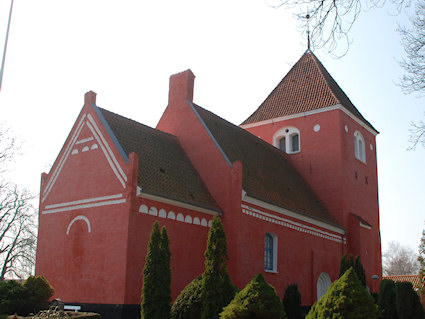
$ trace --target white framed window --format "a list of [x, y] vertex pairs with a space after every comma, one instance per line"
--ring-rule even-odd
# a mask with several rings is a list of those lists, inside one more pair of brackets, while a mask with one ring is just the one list
[[317, 283], [317, 300], [318, 302], [327, 291], [330, 285], [331, 285], [331, 281], [330, 277], [326, 272], [322, 272], [319, 277]]
[[294, 127], [284, 127], [274, 134], [273, 139], [274, 146], [280, 149], [288, 154], [291, 154], [300, 152], [300, 133], [298, 129]]
[[359, 131], [355, 131], [354, 134], [354, 144], [355, 158], [365, 163], [366, 163], [365, 145], [365, 141], [362, 135]]
[[265, 240], [264, 259], [265, 271], [270, 272], [277, 272], [277, 237], [275, 234], [271, 233], [266, 233], [265, 236]]

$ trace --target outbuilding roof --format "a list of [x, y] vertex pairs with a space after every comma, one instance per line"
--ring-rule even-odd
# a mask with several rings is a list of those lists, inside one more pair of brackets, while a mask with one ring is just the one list
[[291, 115], [313, 111], [340, 104], [347, 110], [369, 127], [375, 131], [373, 127], [361, 114], [314, 54], [308, 49], [304, 54], [281, 81], [254, 113], [247, 118], [241, 125], [250, 124]]

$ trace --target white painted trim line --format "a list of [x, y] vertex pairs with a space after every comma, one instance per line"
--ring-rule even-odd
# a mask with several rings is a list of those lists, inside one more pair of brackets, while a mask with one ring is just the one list
[[368, 131], [375, 136], [379, 133], [367, 125], [344, 107], [340, 104], [336, 105], [327, 107], [301, 113], [294, 114], [290, 115], [262, 121], [257, 122], [243, 125], [239, 126], [245, 129], [258, 126], [279, 122], [291, 119], [317, 114], [324, 112], [335, 110], [340, 110], [347, 114], [351, 118], [356, 122], [363, 127]]
[[204, 208], [189, 204], [159, 196], [141, 192], [138, 196], [139, 197], [148, 199], [163, 203], [172, 205], [183, 208], [189, 209], [197, 212], [204, 213], [210, 215], [217, 216], [221, 215], [219, 212], [205, 208]]
[[82, 220], [85, 221], [88, 227], [88, 233], [91, 233], [91, 225], [89, 220], [86, 216], [80, 215], [76, 217], [69, 223], [66, 233], [68, 236], [70, 231], [70, 230], [74, 222], [78, 220]]
[[92, 137], [88, 137], [90, 138], [86, 138], [78, 141], [74, 144], [80, 144], [91, 141], [95, 138]]
[[87, 208], [91, 208], [96, 207], [114, 205], [119, 204], [126, 203], [126, 199], [118, 199], [116, 200], [109, 200], [90, 203], [78, 205], [61, 207], [56, 209], [45, 210], [41, 213], [44, 214], [48, 214], [61, 212], [70, 211]]
[[62, 203], [58, 204], [46, 205], [46, 209], [58, 208], [59, 207], [76, 205], [80, 204], [93, 202], [98, 201], [102, 201], [106, 200], [122, 198], [123, 196], [123, 194], [114, 194], [116, 195], [111, 195], [98, 197], [80, 200], [69, 202]]
[[368, 225], [363, 223], [360, 221], [359, 223], [361, 227], [365, 228], [369, 230], [373, 229], [372, 228], [372, 227]]
[[257, 199], [250, 196], [245, 193], [242, 199], [244, 202], [255, 205], [272, 211], [298, 220], [309, 223], [311, 224], [337, 233], [343, 235], [345, 234], [345, 230], [343, 229], [318, 220], [289, 210], [283, 208]]
[[288, 228], [315, 236], [330, 240], [335, 242], [342, 243], [343, 240], [341, 236], [333, 234], [299, 223], [283, 218], [278, 216], [263, 212], [254, 208], [242, 204], [242, 213], [257, 218], [283, 226]]

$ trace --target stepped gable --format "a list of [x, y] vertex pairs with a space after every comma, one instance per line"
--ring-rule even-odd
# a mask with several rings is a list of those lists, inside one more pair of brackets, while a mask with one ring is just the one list
[[104, 118], [126, 154], [129, 155], [132, 151], [139, 155], [138, 185], [143, 192], [187, 203], [219, 212], [221, 211], [219, 207], [212, 197], [175, 136], [149, 127], [132, 120], [103, 109], [99, 108]]
[[373, 127], [360, 113], [315, 55], [309, 49], [304, 54], [255, 112], [244, 121], [241, 125], [245, 125], [286, 116], [312, 111], [340, 104], [369, 127], [375, 131]]
[[311, 189], [301, 176], [290, 163], [287, 157], [287, 154], [276, 148], [245, 130], [232, 124], [197, 105], [193, 105], [196, 111], [214, 137], [216, 141], [231, 162], [240, 161], [243, 166], [243, 178], [242, 185], [243, 189], [248, 195], [283, 208], [323, 221], [336, 226], [340, 227], [335, 219], [326, 209], [315, 195]]

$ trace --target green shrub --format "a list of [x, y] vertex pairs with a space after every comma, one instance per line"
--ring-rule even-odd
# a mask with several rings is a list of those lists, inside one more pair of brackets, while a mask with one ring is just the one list
[[191, 282], [184, 288], [176, 299], [174, 303], [171, 308], [171, 319], [187, 319], [200, 318], [202, 311], [202, 277], [200, 276]]
[[366, 287], [366, 282], [365, 271], [363, 267], [359, 256], [355, 256], [357, 257], [355, 259], [352, 254], [348, 255], [343, 255], [340, 261], [340, 267], [339, 278], [343, 276], [347, 270], [351, 267], [353, 267], [355, 271], [358, 278], [364, 287]]
[[289, 319], [300, 319], [302, 318], [301, 311], [301, 295], [298, 290], [297, 283], [296, 285], [295, 283], [290, 285], [286, 288], [283, 300], [283, 304], [285, 312], [288, 318]]
[[357, 276], [353, 267], [352, 267], [345, 272], [345, 274], [331, 285], [326, 293], [318, 302], [314, 304], [307, 316], [306, 319], [326, 319], [330, 318], [335, 319], [361, 319], [365, 318], [372, 319], [377, 319], [379, 313], [377, 305], [375, 305], [373, 298], [361, 283]]
[[379, 288], [378, 303], [379, 309], [381, 313], [381, 317], [387, 319], [398, 319], [396, 307], [396, 290], [394, 281], [386, 279], [383, 279], [380, 284]]
[[16, 313], [20, 315], [27, 315], [30, 313], [36, 313], [48, 305], [48, 301], [54, 293], [54, 289], [43, 276], [31, 276], [22, 284], [15, 281], [6, 281], [0, 282], [0, 314], [12, 314]]
[[412, 284], [409, 282], [398, 282], [395, 284], [396, 296], [396, 306], [398, 318], [403, 319], [424, 319], [424, 310], [420, 302], [419, 296], [414, 290]]
[[220, 315], [220, 319], [247, 319], [251, 318], [262, 319], [282, 319], [286, 318], [283, 306], [279, 298], [276, 293], [275, 289], [266, 282], [262, 274], [257, 274], [245, 288], [238, 293], [236, 295], [229, 305], [225, 307]]
[[227, 263], [228, 259], [227, 250], [227, 241], [223, 226], [220, 219], [218, 217], [214, 217], [208, 236], [207, 248], [205, 254], [205, 269], [202, 278], [202, 310], [201, 319], [217, 319], [219, 314], [226, 305], [228, 305], [235, 295], [236, 288], [231, 282], [230, 276], [227, 271]]

